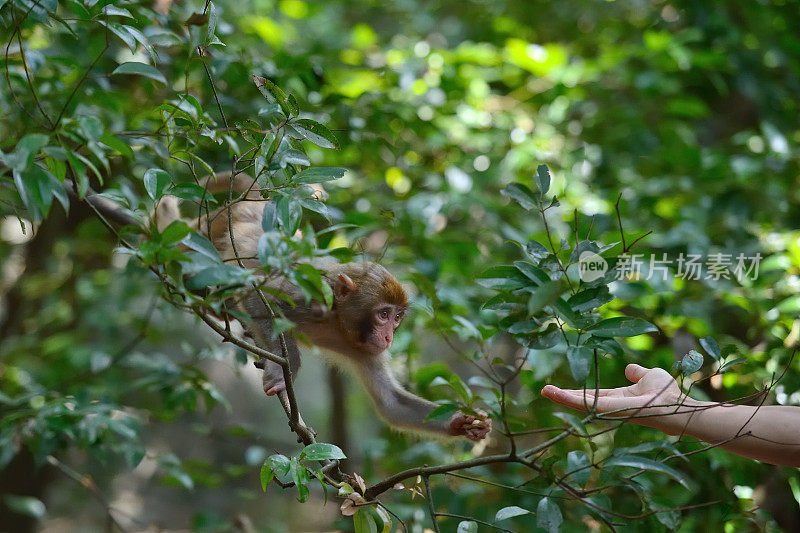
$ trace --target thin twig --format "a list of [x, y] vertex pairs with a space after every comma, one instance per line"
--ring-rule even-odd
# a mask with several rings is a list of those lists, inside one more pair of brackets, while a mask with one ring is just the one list
[[425, 487], [426, 499], [428, 504], [429, 512], [434, 531], [437, 533], [440, 533], [439, 527], [437, 521], [437, 514], [435, 510], [435, 505], [431, 493], [429, 481], [429, 477], [426, 475], [421, 477]]

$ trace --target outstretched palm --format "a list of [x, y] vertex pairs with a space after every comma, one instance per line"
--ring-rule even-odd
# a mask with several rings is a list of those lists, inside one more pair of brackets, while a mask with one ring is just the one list
[[609, 389], [561, 389], [552, 385], [545, 386], [542, 390], [542, 395], [550, 400], [565, 406], [586, 411], [595, 405], [595, 393], [597, 393], [596, 404], [596, 411], [600, 413], [608, 413], [613, 416], [627, 417], [637, 416], [636, 423], [644, 425], [652, 425], [649, 416], [662, 415], [674, 410], [684, 397], [677, 383], [668, 372], [660, 368], [649, 369], [635, 364], [631, 364], [626, 367], [625, 376], [635, 384], [629, 386]]

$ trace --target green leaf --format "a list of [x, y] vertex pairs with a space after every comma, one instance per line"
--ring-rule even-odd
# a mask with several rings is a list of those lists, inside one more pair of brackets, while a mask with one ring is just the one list
[[281, 196], [276, 203], [276, 208], [277, 216], [283, 230], [284, 234], [291, 237], [296, 233], [299, 228], [302, 217], [302, 208], [300, 203], [290, 196]]
[[642, 457], [630, 455], [624, 455], [626, 456], [612, 457], [603, 462], [602, 467], [618, 466], [622, 466], [651, 471], [667, 475], [677, 481], [686, 488], [690, 490], [691, 486], [689, 479], [683, 473], [663, 463]]
[[479, 529], [477, 523], [473, 521], [461, 521], [457, 527], [457, 533], [478, 533]]
[[[482, 335], [480, 330], [475, 326], [475, 324], [466, 318], [459, 315], [454, 315], [452, 318], [462, 326], [461, 332], [465, 334], [468, 338], [469, 337], [477, 339], [482, 339]], [[460, 330], [457, 327], [453, 329]]]
[[534, 240], [529, 240], [525, 247], [525, 249], [528, 254], [534, 261], [538, 261], [546, 257], [550, 253], [545, 246], [538, 242]]
[[776, 307], [777, 310], [785, 313], [797, 315], [800, 311], [800, 294], [795, 294], [781, 301]]
[[572, 328], [580, 328], [585, 327], [593, 322], [591, 319], [582, 317], [573, 310], [567, 302], [567, 301], [560, 297], [553, 302], [552, 307], [556, 312], [558, 316]]
[[163, 74], [156, 68], [148, 64], [137, 62], [126, 62], [119, 66], [111, 73], [112, 75], [121, 74], [130, 74], [143, 76], [162, 83], [166, 85], [167, 81]]
[[551, 282], [549, 275], [545, 271], [529, 262], [523, 261], [515, 261], [514, 266], [527, 277], [538, 285]]
[[43, 502], [35, 497], [27, 496], [21, 496], [10, 494], [3, 495], [3, 500], [8, 507], [13, 511], [17, 513], [35, 518], [42, 518], [46, 513], [46, 508]]
[[591, 288], [577, 293], [570, 297], [567, 302], [572, 309], [578, 313], [584, 313], [600, 307], [613, 299], [607, 286], [603, 285], [602, 286]]
[[378, 533], [377, 525], [366, 508], [359, 508], [353, 516], [354, 528], [354, 533]]
[[707, 336], [699, 339], [700, 344], [711, 357], [717, 361], [720, 357], [720, 348], [717, 342], [713, 337]]
[[681, 373], [686, 376], [690, 375], [698, 370], [702, 367], [704, 360], [703, 355], [692, 349], [681, 359]]
[[279, 454], [275, 454], [269, 457], [268, 457], [265, 463], [277, 475], [281, 476], [285, 476], [289, 472], [291, 465], [290, 459], [283, 455]]
[[217, 249], [213, 245], [209, 239], [195, 232], [196, 233], [191, 233], [183, 240], [183, 244], [218, 263], [222, 263], [221, 257]]
[[170, 472], [169, 476], [167, 476], [169, 484], [177, 484], [183, 487], [188, 490], [193, 490], [194, 486], [194, 481], [191, 476], [187, 473], [177, 468], [173, 468]]
[[137, 46], [135, 37], [120, 23], [108, 21], [99, 21], [100, 24], [106, 27], [110, 30], [125, 43], [132, 53], [135, 53]]
[[545, 165], [539, 165], [537, 168], [537, 173], [534, 177], [534, 180], [538, 188], [542, 195], [546, 195], [550, 187], [551, 178], [548, 167]]
[[276, 206], [274, 202], [266, 202], [263, 209], [262, 216], [262, 221], [261, 223], [263, 231], [267, 232], [271, 231], [275, 229], [277, 224], [277, 215]]
[[560, 328], [555, 323], [550, 323], [545, 330], [532, 335], [525, 340], [525, 345], [532, 349], [539, 350], [543, 350], [551, 348], [557, 344], [561, 340], [562, 336]]
[[571, 373], [576, 382], [583, 383], [587, 377], [589, 373], [593, 356], [593, 350], [585, 346], [569, 346], [567, 350], [567, 356]]
[[329, 459], [345, 459], [346, 457], [340, 448], [332, 444], [324, 443], [314, 443], [305, 447], [300, 454], [300, 459], [303, 460], [317, 461]]
[[608, 353], [617, 356], [621, 356], [624, 352], [622, 346], [617, 341], [612, 338], [594, 337], [590, 337], [585, 341], [584, 345], [591, 348], [596, 348], [602, 353]]
[[147, 52], [154, 63], [158, 62], [157, 61], [158, 57], [153, 47], [150, 43], [147, 37], [140, 31], [136, 28], [128, 25], [124, 25], [125, 30], [133, 37]]
[[291, 116], [297, 116], [299, 112], [299, 106], [296, 99], [293, 94], [289, 94], [286, 99], [286, 106]]
[[501, 509], [497, 511], [494, 521], [497, 522], [509, 519], [518, 516], [529, 514], [531, 514], [531, 512], [523, 508], [516, 506], [509, 506]]
[[280, 152], [280, 164], [281, 168], [285, 168], [289, 164], [297, 166], [310, 166], [311, 163], [306, 154], [300, 150], [291, 149]]
[[[94, 164], [86, 157], [77, 152], [75, 152], [68, 155], [73, 156], [78, 159], [93, 172], [100, 183], [103, 183], [103, 176]], [[70, 158], [71, 163], [74, 160]]]
[[237, 285], [245, 283], [251, 271], [242, 269], [232, 265], [216, 265], [202, 270], [192, 277], [187, 280], [186, 287], [191, 290], [195, 290], [216, 285]]
[[103, 8], [102, 12], [107, 15], [112, 16], [120, 16], [128, 18], [134, 18], [128, 10], [123, 8], [116, 7], [112, 5], [107, 5]]
[[91, 140], [99, 140], [103, 134], [103, 127], [101, 122], [96, 116], [82, 116], [78, 118], [79, 126], [86, 137]]
[[12, 156], [7, 164], [15, 170], [21, 171], [30, 166], [35, 156], [49, 141], [49, 136], [42, 134], [27, 134], [17, 144]]
[[434, 409], [425, 417], [424, 421], [431, 421], [446, 420], [456, 413], [459, 409], [458, 405], [449, 402], [438, 406]]
[[481, 273], [478, 280], [479, 285], [497, 290], [515, 290], [530, 285], [530, 279], [516, 268], [512, 266], [504, 265], [492, 267]]
[[309, 494], [310, 492], [307, 484], [310, 479], [306, 467], [300, 464], [297, 458], [293, 457], [290, 462], [290, 475], [298, 491], [298, 500], [302, 503], [308, 500]]
[[164, 191], [171, 181], [170, 175], [164, 170], [156, 168], [151, 168], [146, 171], [143, 178], [144, 186], [148, 194], [153, 200], [157, 200], [163, 196]]
[[286, 93], [271, 81], [263, 77], [253, 75], [252, 78], [256, 86], [262, 94], [270, 102], [279, 104], [282, 109], [286, 114], [290, 114], [290, 110], [286, 102]]
[[502, 190], [501, 194], [510, 198], [517, 202], [526, 210], [532, 210], [537, 208], [537, 198], [535, 193], [522, 183], [512, 183]]
[[276, 239], [274, 238], [275, 234], [265, 232], [260, 236], [257, 247], [256, 253], [260, 263], [263, 266], [267, 266], [274, 265], [274, 261], [271, 262], [271, 258], [275, 257], [277, 261], [280, 257], [280, 255], [276, 253], [276, 249], [279, 249]]
[[339, 145], [338, 140], [332, 132], [328, 128], [316, 121], [309, 119], [299, 119], [291, 124], [296, 131], [305, 138], [316, 145], [325, 148], [339, 149]]
[[512, 309], [521, 308], [522, 306], [519, 302], [517, 297], [508, 293], [500, 293], [486, 301], [484, 303], [481, 307], [483, 309]]
[[39, 220], [43, 216], [47, 217], [54, 197], [58, 200], [67, 212], [69, 206], [69, 202], [64, 185], [48, 171], [37, 164], [34, 164], [22, 171], [13, 170], [14, 181], [23, 202], [34, 220]]
[[719, 367], [719, 372], [724, 372], [737, 365], [747, 361], [747, 357], [738, 357], [740, 358], [735, 358], [731, 360], [727, 360]]
[[[574, 415], [570, 413], [562, 412], [556, 412], [552, 415], [562, 420], [571, 426], [573, 430], [575, 430], [578, 435], [584, 436], [588, 434], [587, 430], [583, 422], [579, 418]], [[587, 398], [587, 402], [590, 407], [592, 403], [591, 399]]]
[[314, 167], [305, 170], [295, 175], [292, 179], [295, 183], [302, 184], [312, 184], [325, 182], [341, 178], [348, 169], [336, 167]]
[[463, 401], [468, 404], [472, 402], [473, 395], [471, 391], [463, 382], [460, 377], [456, 374], [452, 374], [447, 382], [450, 386]]
[[529, 334], [533, 333], [541, 327], [541, 322], [534, 320], [529, 320], [525, 321], [517, 322], [508, 327], [507, 331], [514, 335]]
[[302, 198], [299, 200], [302, 207], [310, 211], [320, 214], [329, 223], [332, 221], [327, 205], [320, 201], [309, 198]]
[[559, 507], [555, 501], [548, 497], [544, 497], [540, 501], [537, 507], [537, 526], [549, 532], [547, 533], [554, 533], [560, 531], [563, 520], [563, 517]]
[[208, 190], [204, 187], [195, 183], [179, 183], [171, 186], [167, 192], [169, 194], [178, 198], [189, 200], [200, 201], [204, 200], [212, 203], [216, 203], [215, 199]]
[[115, 150], [124, 156], [129, 158], [133, 158], [134, 153], [130, 146], [116, 137], [106, 132], [101, 135], [100, 140], [102, 143]]
[[605, 337], [631, 337], [650, 332], [654, 332], [658, 330], [654, 325], [642, 319], [629, 317], [617, 317], [603, 320], [585, 329], [594, 336]]
[[649, 497], [645, 497], [644, 500], [651, 510], [655, 512], [655, 516], [659, 522], [665, 526], [669, 530], [677, 530], [681, 524], [681, 513], [679, 510], [662, 505], [654, 501]]
[[184, 221], [176, 220], [168, 225], [161, 234], [161, 242], [165, 244], [169, 244], [177, 242], [188, 236], [193, 230]]
[[590, 467], [591, 463], [586, 453], [578, 450], [573, 450], [568, 453], [567, 458], [567, 472], [572, 479], [580, 486], [585, 486], [590, 477], [591, 471]]
[[73, 171], [77, 184], [78, 194], [80, 198], [84, 199], [89, 187], [89, 179], [87, 174], [85, 165], [81, 161], [72, 151], [66, 151], [66, 156]]

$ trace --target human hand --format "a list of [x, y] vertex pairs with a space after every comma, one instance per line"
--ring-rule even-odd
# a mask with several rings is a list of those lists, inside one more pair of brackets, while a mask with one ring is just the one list
[[635, 384], [629, 386], [610, 389], [576, 389], [561, 389], [552, 385], [545, 386], [541, 392], [543, 396], [556, 403], [572, 408], [585, 411], [594, 406], [597, 391], [597, 399], [596, 409], [598, 413], [612, 412], [609, 416], [628, 417], [631, 422], [669, 432], [680, 425], [680, 420], [663, 415], [674, 414], [678, 406], [687, 405], [693, 401], [682, 393], [676, 381], [668, 372], [660, 368], [646, 368], [636, 364], [629, 364], [625, 370], [626, 377]]

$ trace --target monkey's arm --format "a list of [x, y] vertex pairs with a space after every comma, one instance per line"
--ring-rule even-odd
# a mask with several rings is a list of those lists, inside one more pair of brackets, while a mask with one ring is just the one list
[[464, 436], [472, 440], [483, 440], [491, 430], [491, 420], [484, 415], [476, 417], [459, 412], [447, 420], [423, 421], [437, 405], [405, 390], [398, 384], [389, 367], [385, 355], [362, 358], [354, 362], [359, 377], [372, 398], [380, 415], [393, 426], [442, 435], [457, 436]]

